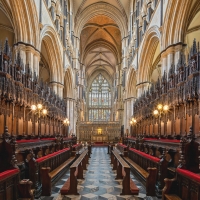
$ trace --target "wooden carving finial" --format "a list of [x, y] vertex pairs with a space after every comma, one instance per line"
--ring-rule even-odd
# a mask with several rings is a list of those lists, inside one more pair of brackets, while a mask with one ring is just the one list
[[187, 142], [187, 141], [186, 137], [181, 137], [180, 144], [180, 158], [178, 167], [184, 169], [186, 168], [185, 164], [186, 166], [185, 155], [185, 145]]
[[2, 135], [5, 140], [8, 140], [10, 136], [10, 134], [8, 132], [8, 127], [6, 126], [4, 127], [4, 131], [3, 135]]
[[8, 44], [8, 38], [6, 38], [4, 46], [4, 51], [3, 49], [4, 54], [9, 55], [10, 53], [10, 48]]
[[192, 125], [189, 129], [189, 133], [187, 134], [187, 138], [190, 143], [192, 140], [195, 140], [195, 134], [194, 136]]

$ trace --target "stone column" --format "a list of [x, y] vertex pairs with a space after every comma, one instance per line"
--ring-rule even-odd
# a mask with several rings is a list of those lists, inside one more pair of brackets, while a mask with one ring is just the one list
[[57, 83], [53, 81], [51, 82], [50, 83], [50, 84], [56, 95], [57, 93], [58, 95], [57, 87]]
[[55, 20], [55, 2], [51, 2], [51, 7], [50, 11], [51, 9], [51, 15], [54, 22]]
[[67, 46], [66, 40], [67, 32], [67, 19], [64, 19], [64, 23], [63, 34], [63, 42], [65, 49]]
[[60, 16], [58, 15], [56, 15], [56, 19], [55, 24], [56, 22], [56, 28], [59, 33], [60, 29]]
[[27, 65], [28, 63], [31, 70], [33, 74], [34, 71], [34, 66], [32, 65], [36, 64], [34, 62], [34, 56], [35, 50], [31, 47], [27, 47], [26, 50], [26, 63]]
[[161, 78], [163, 75], [165, 70], [167, 72], [168, 71], [167, 66], [167, 56], [166, 52], [163, 52], [161, 55], [161, 60], [162, 64], [161, 71]]
[[37, 51], [35, 51], [35, 53], [33, 57], [33, 72], [36, 72], [36, 75], [40, 76], [39, 75], [39, 67], [40, 57], [40, 53]]
[[57, 86], [57, 93], [62, 100], [63, 97], [63, 91], [64, 85], [60, 83], [58, 83]]
[[176, 45], [175, 48], [174, 57], [175, 71], [177, 70], [177, 64], [180, 58], [181, 52], [184, 47], [181, 45]]
[[143, 17], [143, 32], [145, 33], [147, 25], [147, 21], [146, 16], [145, 14]]
[[152, 2], [150, 0], [148, 4], [147, 3], [148, 9], [147, 8], [148, 12], [147, 10], [148, 13], [148, 21], [150, 21], [152, 13], [153, 13], [152, 4]]
[[[130, 15], [130, 28], [129, 26], [130, 30], [130, 40], [132, 38], [133, 32], [133, 12], [131, 12]], [[129, 42], [130, 42], [130, 41], [129, 40]]]
[[174, 47], [171, 47], [166, 50], [167, 58], [167, 70], [166, 68], [167, 75], [170, 68], [172, 63], [174, 63], [174, 51], [175, 51]]

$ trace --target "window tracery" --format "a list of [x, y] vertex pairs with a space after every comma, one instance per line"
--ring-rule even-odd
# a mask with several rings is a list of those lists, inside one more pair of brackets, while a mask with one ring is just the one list
[[110, 121], [111, 105], [111, 93], [110, 86], [108, 82], [102, 74], [99, 74], [94, 80], [92, 84], [91, 85], [89, 92], [89, 121]]

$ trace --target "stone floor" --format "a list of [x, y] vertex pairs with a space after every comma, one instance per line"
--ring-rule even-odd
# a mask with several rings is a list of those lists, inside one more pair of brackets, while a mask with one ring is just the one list
[[113, 200], [117, 199], [120, 200], [128, 199], [133, 200], [157, 200], [157, 197], [150, 197], [146, 196], [145, 187], [138, 181], [136, 177], [131, 173], [131, 178], [135, 183], [139, 189], [139, 195], [132, 196], [130, 195], [122, 196], [120, 195], [122, 188], [122, 180], [115, 180], [116, 172], [112, 170], [110, 163], [110, 158], [107, 152], [107, 147], [96, 147], [92, 149], [91, 159], [90, 157], [88, 168], [84, 175], [85, 179], [83, 180], [78, 180], [78, 191], [80, 195], [67, 195], [63, 196], [59, 194], [60, 189], [65, 182], [69, 176], [69, 171], [63, 176], [61, 180], [57, 182], [55, 186], [52, 189], [52, 193], [51, 197], [41, 197], [40, 200], [80, 200], [78, 199], [85, 200], [95, 200], [97, 199], [108, 200], [106, 199]]

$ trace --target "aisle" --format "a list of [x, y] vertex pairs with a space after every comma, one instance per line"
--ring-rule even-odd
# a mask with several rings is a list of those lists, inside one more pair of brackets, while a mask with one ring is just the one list
[[112, 169], [110, 162], [110, 157], [107, 153], [107, 147], [94, 147], [92, 150], [91, 159], [90, 157], [88, 169], [84, 175], [85, 180], [78, 180], [78, 188], [79, 196], [71, 195], [67, 195], [63, 196], [58, 194], [60, 189], [69, 176], [69, 171], [52, 189], [53, 193], [51, 197], [46, 197], [42, 200], [71, 200], [69, 199], [77, 200], [81, 199], [82, 200], [93, 200], [100, 199], [104, 200], [109, 199], [113, 200], [117, 199], [122, 200], [126, 199], [139, 200], [155, 200], [158, 198], [147, 197], [145, 193], [146, 193], [144, 186], [136, 179], [132, 173], [131, 174], [132, 179], [140, 190], [139, 196], [133, 196], [129, 195], [125, 196], [120, 196], [121, 191], [122, 187], [122, 180], [115, 180], [116, 174]]

